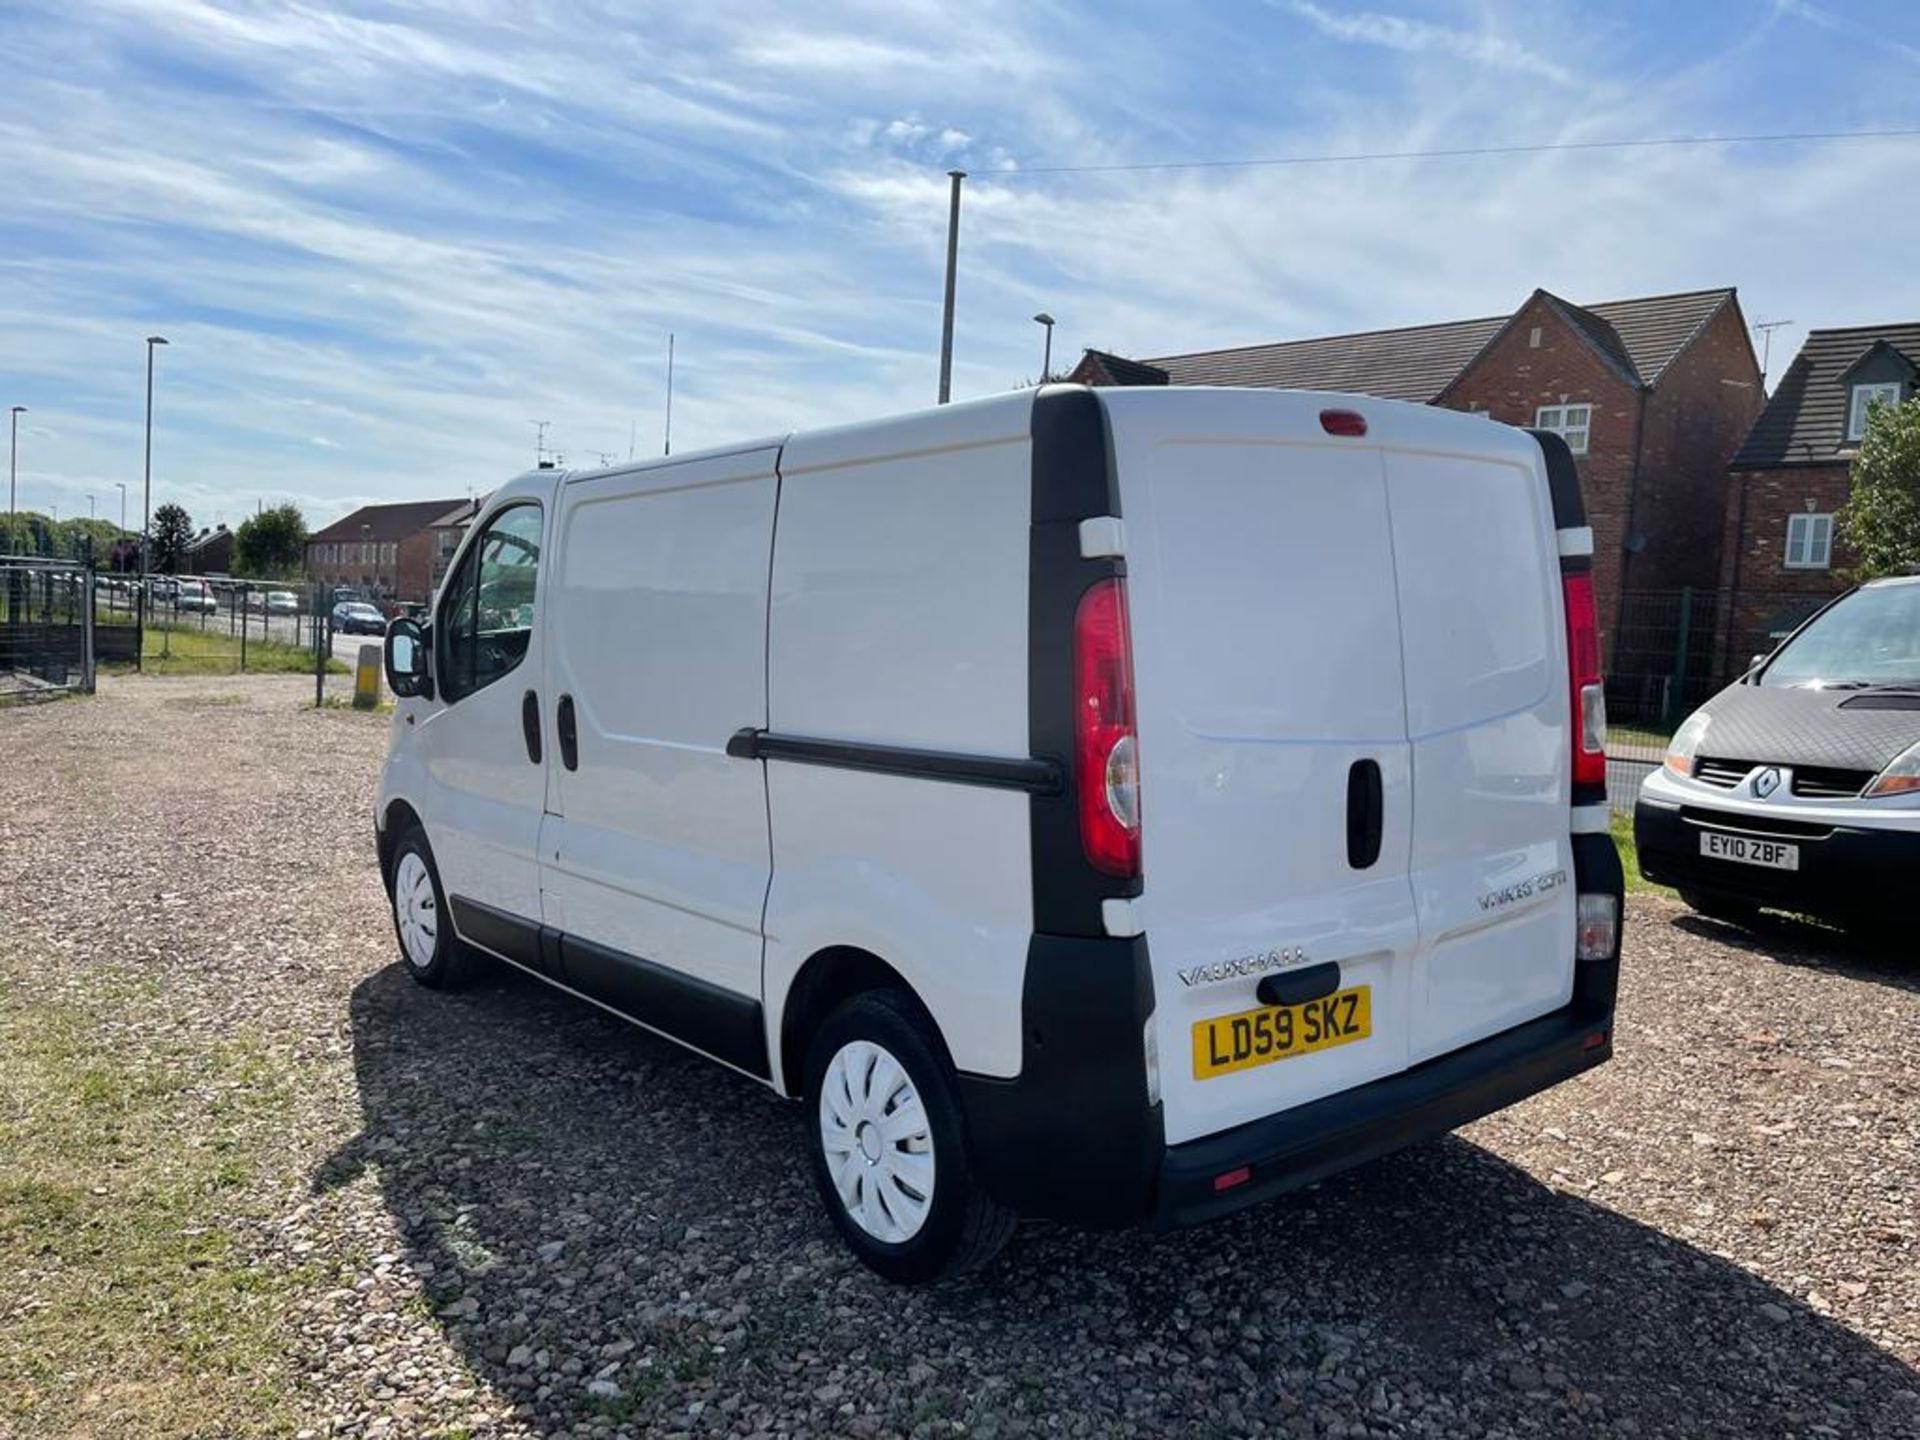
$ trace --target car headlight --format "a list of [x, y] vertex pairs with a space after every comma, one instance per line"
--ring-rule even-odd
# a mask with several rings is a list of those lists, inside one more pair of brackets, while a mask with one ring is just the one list
[[1887, 766], [1863, 792], [1866, 797], [1876, 797], [1920, 793], [1920, 742], [1905, 751]]
[[1696, 712], [1681, 725], [1669, 741], [1663, 763], [1667, 770], [1682, 777], [1691, 777], [1695, 760], [1710, 726], [1711, 717], [1703, 712]]

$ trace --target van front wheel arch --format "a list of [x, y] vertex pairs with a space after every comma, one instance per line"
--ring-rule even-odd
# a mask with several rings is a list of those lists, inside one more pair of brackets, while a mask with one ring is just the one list
[[908, 994], [895, 988], [862, 992], [835, 1009], [810, 1039], [803, 1068], [808, 1154], [820, 1197], [842, 1238], [864, 1264], [894, 1283], [919, 1284], [976, 1268], [992, 1260], [1011, 1235], [1016, 1218], [983, 1190], [973, 1170], [954, 1072], [930, 1020]]

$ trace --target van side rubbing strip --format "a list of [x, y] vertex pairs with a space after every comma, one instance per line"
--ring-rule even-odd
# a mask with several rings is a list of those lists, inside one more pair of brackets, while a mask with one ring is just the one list
[[474, 945], [535, 971], [543, 969], [538, 924], [493, 907], [456, 895], [447, 897], [457, 935]]
[[1122, 556], [1083, 556], [1080, 523], [1096, 516], [1123, 519], [1111, 436], [1104, 407], [1095, 391], [1079, 386], [1047, 386], [1034, 397], [1031, 419], [1031, 516], [1029, 558], [1029, 754], [1038, 757], [1061, 757], [1062, 788], [1052, 793], [1036, 793], [1031, 805], [1031, 856], [1035, 931], [1056, 936], [1104, 937], [1102, 902], [1142, 894], [1142, 881], [1102, 875], [1085, 860], [1070, 768], [1063, 761], [1074, 753], [1073, 623], [1081, 596], [1098, 581], [1127, 573]]
[[769, 1076], [762, 1007], [760, 1001], [644, 959], [563, 932], [558, 941], [566, 983], [620, 1013], [761, 1079]]
[[638, 957], [588, 941], [464, 897], [449, 896], [456, 931], [470, 943], [540, 977], [544, 977], [620, 1015], [760, 1079], [769, 1078], [762, 1008], [760, 1001]]
[[1063, 766], [1050, 760], [990, 756], [781, 735], [748, 727], [735, 732], [727, 742], [726, 753], [736, 758], [772, 760], [1025, 792], [1038, 795], [1057, 794], [1064, 787]]

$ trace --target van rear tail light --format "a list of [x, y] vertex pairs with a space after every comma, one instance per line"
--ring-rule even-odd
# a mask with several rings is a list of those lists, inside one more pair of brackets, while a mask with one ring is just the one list
[[1620, 929], [1620, 907], [1616, 897], [1608, 893], [1583, 893], [1576, 897], [1576, 960], [1591, 961], [1612, 959], [1618, 952]]
[[1606, 714], [1592, 577], [1589, 572], [1563, 575], [1563, 581], [1569, 657], [1573, 767], [1573, 783], [1577, 786], [1604, 786], [1606, 778]]
[[1130, 878], [1140, 874], [1140, 793], [1130, 632], [1124, 579], [1113, 577], [1098, 582], [1083, 595], [1076, 612], [1074, 636], [1075, 708], [1075, 786], [1083, 848], [1088, 862], [1103, 873]]

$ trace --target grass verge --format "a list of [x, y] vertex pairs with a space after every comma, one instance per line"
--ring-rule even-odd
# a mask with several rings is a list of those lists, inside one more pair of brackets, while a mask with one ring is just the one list
[[296, 1275], [247, 1254], [248, 1244], [271, 1219], [267, 1169], [293, 1113], [289, 1078], [256, 1040], [206, 1038], [164, 1019], [154, 986], [91, 972], [84, 996], [59, 995], [21, 969], [0, 965], [0, 1275], [0, 1432], [12, 1436], [246, 1436], [287, 1433], [292, 1427], [292, 1393], [285, 1369], [284, 1307]]
[[[222, 629], [154, 625], [145, 630], [142, 647], [142, 673], [160, 675], [194, 675], [240, 673], [241, 667], [240, 637]], [[245, 673], [287, 673], [312, 675], [314, 667], [313, 651], [306, 646], [250, 637], [245, 648]], [[349, 667], [330, 655], [326, 663], [327, 674], [346, 674]]]

